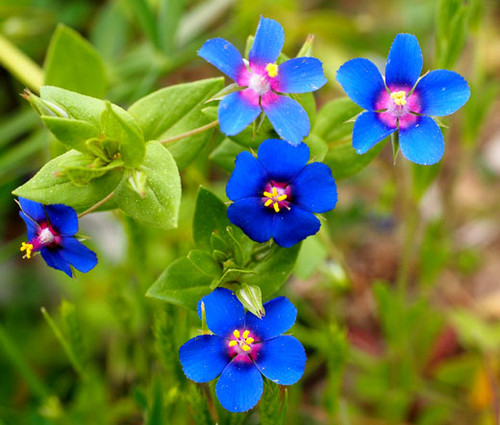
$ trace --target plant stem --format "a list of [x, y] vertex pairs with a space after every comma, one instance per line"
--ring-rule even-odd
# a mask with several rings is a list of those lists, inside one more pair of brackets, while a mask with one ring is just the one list
[[184, 133], [160, 141], [161, 144], [167, 144], [198, 134], [215, 127], [219, 124], [219, 120], [215, 120], [215, 121], [203, 126]]
[[111, 193], [91, 207], [78, 215], [77, 218], [79, 219], [88, 214], [92, 212], [104, 204], [114, 196], [114, 192], [111, 192]]
[[40, 88], [43, 84], [44, 77], [43, 70], [23, 52], [6, 38], [0, 35], [0, 64], [4, 67], [22, 83], [28, 87], [36, 93], [40, 93]]

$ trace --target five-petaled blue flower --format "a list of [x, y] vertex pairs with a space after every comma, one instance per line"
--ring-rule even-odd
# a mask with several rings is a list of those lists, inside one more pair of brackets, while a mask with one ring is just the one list
[[214, 334], [198, 336], [186, 342], [179, 350], [180, 359], [184, 372], [189, 379], [201, 383], [211, 381], [220, 375], [216, 387], [216, 395], [223, 407], [232, 412], [241, 412], [249, 410], [256, 405], [262, 395], [263, 387], [262, 375], [274, 382], [283, 385], [291, 385], [297, 382], [303, 375], [306, 359], [304, 348], [294, 336], [281, 335], [292, 327], [296, 319], [297, 310], [286, 297], [278, 297], [264, 304], [265, 316], [261, 319], [249, 312], [245, 313], [243, 306], [230, 289], [218, 288], [210, 294], [202, 298], [198, 306], [198, 311], [201, 319], [201, 303], [204, 304], [207, 326]]
[[97, 265], [97, 255], [85, 246], [74, 237], [78, 230], [78, 223], [77, 214], [71, 207], [61, 204], [44, 205], [40, 203], [23, 198], [19, 198], [19, 204], [21, 208], [20, 215], [26, 223], [29, 243], [22, 242], [21, 251], [26, 251], [25, 257], [29, 259], [33, 252], [40, 252], [48, 266], [65, 272], [68, 276], [72, 277], [72, 271], [71, 266], [85, 274]]
[[229, 136], [237, 134], [254, 121], [263, 109], [279, 136], [293, 144], [297, 144], [310, 133], [310, 121], [305, 111], [297, 101], [276, 93], [302, 93], [315, 91], [326, 83], [321, 63], [317, 58], [303, 57], [287, 60], [279, 65], [276, 63], [284, 43], [284, 31], [280, 24], [274, 20], [261, 17], [249, 56], [248, 68], [237, 49], [229, 42], [220, 38], [211, 39], [205, 42], [198, 54], [232, 79], [240, 86], [248, 88], [228, 95], [220, 101], [218, 112], [221, 131]]
[[444, 151], [444, 142], [442, 134], [437, 124], [430, 116], [444, 116], [454, 113], [469, 100], [470, 92], [467, 82], [457, 73], [446, 70], [435, 70], [425, 75], [419, 80], [423, 62], [422, 53], [416, 37], [410, 34], [398, 34], [391, 47], [385, 68], [385, 83], [376, 66], [367, 59], [359, 58], [348, 61], [338, 70], [336, 78], [350, 98], [361, 107], [367, 110], [358, 117], [355, 123], [353, 133], [353, 146], [359, 155], [364, 153], [399, 128], [399, 142], [401, 151], [406, 158], [415, 163], [425, 165], [434, 164], [442, 158]]
[[258, 150], [258, 159], [248, 152], [242, 152], [237, 156], [234, 170], [226, 187], [226, 192], [229, 199], [234, 201], [229, 207], [227, 212], [230, 221], [241, 228], [253, 241], [264, 242], [272, 237], [277, 244], [283, 247], [291, 247], [305, 238], [318, 232], [321, 223], [314, 214], [326, 212], [334, 208], [337, 201], [336, 185], [330, 169], [326, 164], [315, 162], [307, 165], [309, 157], [309, 148], [304, 142], [294, 147], [285, 141], [277, 139], [269, 139], [262, 142]]

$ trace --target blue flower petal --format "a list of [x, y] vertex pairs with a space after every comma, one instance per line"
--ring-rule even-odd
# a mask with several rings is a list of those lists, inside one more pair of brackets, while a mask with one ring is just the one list
[[372, 111], [376, 109], [376, 103], [382, 91], [385, 90], [385, 84], [379, 71], [375, 65], [369, 60], [362, 58], [356, 58], [347, 62], [337, 71], [336, 78], [343, 88], [346, 93], [356, 104], [365, 109]]
[[287, 248], [292, 246], [309, 236], [315, 234], [319, 231], [321, 224], [317, 217], [312, 213], [296, 205], [292, 205], [290, 210], [282, 208], [279, 214], [275, 214], [273, 225], [273, 238], [276, 243], [281, 246]]
[[364, 154], [379, 142], [386, 138], [396, 130], [396, 128], [391, 128], [381, 121], [378, 113], [368, 111], [361, 114], [356, 120], [353, 130], [352, 143], [354, 148], [358, 154]]
[[223, 371], [216, 385], [216, 394], [219, 401], [224, 408], [231, 412], [244, 412], [254, 407], [260, 399], [263, 391], [263, 382], [262, 375], [252, 362], [240, 362], [232, 361]]
[[411, 34], [398, 34], [395, 38], [393, 42], [388, 56], [385, 73], [387, 86], [398, 85], [403, 85], [409, 87], [413, 87], [420, 75], [422, 69], [423, 59], [422, 53], [416, 37]]
[[463, 106], [468, 100], [470, 96], [470, 90], [467, 81], [460, 75], [452, 71], [446, 70], [435, 70], [424, 76], [418, 83], [414, 91], [420, 98], [422, 108], [420, 112], [423, 114], [435, 116], [445, 116], [453, 113]]
[[306, 166], [300, 174], [293, 180], [292, 187], [292, 195], [293, 203], [301, 206], [315, 213], [321, 213], [329, 211], [335, 207], [337, 200], [337, 194], [336, 185], [330, 169], [326, 164], [316, 162]]
[[62, 271], [66, 273], [70, 277], [72, 277], [72, 271], [70, 267], [68, 262], [62, 258], [61, 253], [61, 247], [52, 248], [44, 247], [40, 251], [43, 258], [47, 264], [47, 265], [51, 267]]
[[237, 81], [246, 68], [241, 55], [237, 49], [229, 42], [221, 38], [216, 38], [206, 41], [198, 52], [198, 55], [213, 65], [225, 74], [235, 81]]
[[204, 303], [208, 328], [214, 333], [222, 337], [230, 335], [235, 329], [239, 329], [244, 326], [245, 312], [243, 306], [232, 291], [224, 288], [217, 288], [208, 295], [202, 298], [198, 304], [198, 313], [201, 320], [201, 303]]
[[264, 304], [265, 314], [262, 319], [260, 319], [250, 312], [246, 312], [246, 328], [258, 335], [260, 341], [264, 341], [280, 335], [289, 330], [295, 322], [297, 314], [297, 311], [294, 305], [285, 297], [277, 297]]
[[273, 127], [280, 137], [294, 145], [298, 144], [310, 133], [310, 123], [307, 113], [299, 103], [293, 99], [270, 92], [262, 96], [261, 101], [262, 106]]
[[229, 199], [233, 201], [249, 197], [260, 197], [269, 179], [266, 171], [258, 160], [249, 152], [241, 152], [236, 158], [235, 167], [226, 187], [226, 193]]
[[293, 336], [285, 335], [263, 342], [260, 349], [257, 353], [255, 361], [256, 366], [265, 377], [278, 384], [283, 385], [291, 385], [296, 383], [302, 376], [304, 372], [306, 360], [306, 356], [305, 351], [301, 343]]
[[20, 197], [19, 196], [18, 200], [22, 210], [26, 215], [30, 217], [38, 223], [45, 222], [47, 218], [46, 217], [45, 209], [43, 204], [24, 198]]
[[84, 273], [86, 273], [95, 267], [98, 262], [96, 254], [80, 242], [73, 237], [62, 237], [60, 242], [61, 248], [59, 252], [63, 260], [70, 264], [76, 269]]
[[249, 98], [250, 88], [242, 91], [229, 94], [222, 99], [219, 105], [218, 112], [218, 116], [220, 124], [220, 128], [222, 132], [229, 136], [238, 134], [257, 118], [261, 111], [260, 105]]
[[202, 383], [208, 382], [216, 378], [223, 370], [230, 361], [230, 357], [227, 349], [225, 345], [225, 339], [216, 335], [201, 335], [187, 341], [179, 350], [179, 357], [184, 372], [187, 377], [195, 382]]
[[238, 200], [229, 206], [227, 213], [230, 222], [239, 227], [243, 230], [245, 234], [253, 240], [260, 243], [265, 242], [271, 238], [272, 234], [272, 228], [274, 212], [264, 206], [264, 202], [261, 198], [253, 197]]
[[20, 216], [24, 221], [27, 227], [27, 239], [30, 241], [34, 239], [37, 235], [38, 227], [38, 223], [28, 216], [22, 211], [20, 211], [19, 214]]
[[275, 63], [282, 49], [284, 42], [284, 31], [281, 25], [277, 21], [270, 19], [261, 17], [257, 29], [252, 47], [249, 53], [249, 61], [251, 67], [255, 66], [259, 68], [264, 68], [269, 63]]
[[290, 182], [297, 174], [301, 172], [308, 162], [310, 153], [308, 146], [304, 143], [294, 146], [281, 139], [267, 139], [260, 144], [258, 151], [258, 160], [267, 171], [270, 179], [274, 181], [283, 183]]
[[77, 215], [74, 209], [68, 206], [61, 204], [46, 205], [45, 208], [49, 222], [54, 229], [61, 235], [67, 236], [71, 236], [75, 234], [78, 230], [78, 220]]
[[309, 57], [301, 57], [288, 60], [279, 65], [278, 74], [275, 79], [273, 87], [276, 91], [283, 93], [303, 93], [315, 91], [322, 87], [327, 81], [324, 75], [321, 61], [315, 58]]
[[415, 163], [423, 165], [429, 165], [437, 163], [442, 157], [444, 152], [444, 140], [440, 129], [433, 119], [422, 115], [416, 125], [405, 130], [400, 130], [399, 135], [399, 143], [402, 154], [409, 160]]

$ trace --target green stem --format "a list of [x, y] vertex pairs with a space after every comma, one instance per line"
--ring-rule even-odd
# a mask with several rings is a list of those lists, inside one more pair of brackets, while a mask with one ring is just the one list
[[98, 208], [103, 205], [114, 196], [114, 192], [111, 192], [111, 193], [91, 207], [78, 215], [77, 218], [79, 219], [88, 214], [92, 212]]
[[161, 144], [167, 144], [198, 134], [215, 127], [219, 124], [219, 123], [218, 119], [206, 125], [192, 130], [160, 141]]
[[43, 70], [23, 52], [7, 39], [0, 34], [0, 64], [4, 67], [22, 83], [38, 94], [43, 83], [44, 77]]

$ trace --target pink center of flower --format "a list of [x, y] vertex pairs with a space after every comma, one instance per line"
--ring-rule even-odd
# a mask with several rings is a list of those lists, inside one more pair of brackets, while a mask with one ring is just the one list
[[281, 208], [285, 208], [290, 209], [290, 199], [291, 191], [290, 186], [285, 183], [270, 182], [266, 186], [265, 190], [264, 190], [262, 199], [264, 203], [264, 206], [274, 210], [277, 214]]
[[22, 252], [26, 251], [25, 258], [30, 259], [33, 251], [34, 252], [38, 251], [46, 246], [57, 245], [60, 241], [60, 237], [57, 233], [51, 226], [46, 223], [43, 223], [39, 225], [37, 236], [28, 243], [22, 242], [20, 249], [21, 253]]
[[254, 359], [259, 347], [259, 342], [254, 334], [253, 335], [249, 329], [243, 330], [235, 329], [231, 335], [227, 339], [227, 345], [230, 357], [236, 357], [235, 360], [240, 361], [249, 362]]
[[380, 94], [375, 106], [376, 110], [380, 110], [379, 117], [386, 125], [392, 128], [398, 127], [404, 129], [409, 127], [415, 124], [418, 118], [417, 114], [421, 112], [421, 104], [419, 96], [416, 92], [409, 94], [411, 90], [410, 88], [402, 86], [389, 86], [390, 92], [384, 89]]
[[268, 77], [266, 74], [252, 73], [249, 80], [248, 85], [250, 89], [251, 89], [260, 96], [261, 96], [269, 92], [271, 89]]

